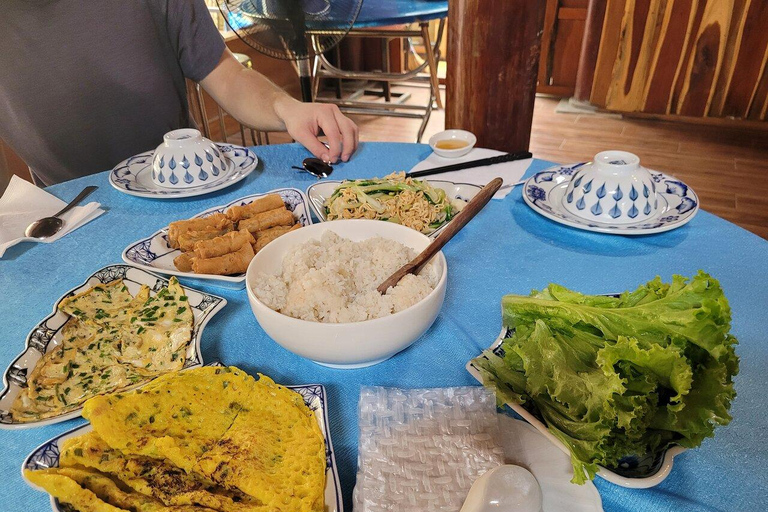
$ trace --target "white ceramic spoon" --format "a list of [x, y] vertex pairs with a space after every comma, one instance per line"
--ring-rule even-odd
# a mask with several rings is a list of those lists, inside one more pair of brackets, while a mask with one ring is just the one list
[[542, 493], [537, 480], [527, 469], [515, 465], [507, 464], [493, 469], [480, 476], [473, 484], [462, 507], [460, 512], [542, 512]]

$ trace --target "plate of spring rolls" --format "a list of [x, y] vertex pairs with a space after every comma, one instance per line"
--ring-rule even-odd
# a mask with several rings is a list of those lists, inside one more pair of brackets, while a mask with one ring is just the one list
[[312, 223], [307, 199], [302, 191], [292, 188], [284, 188], [265, 193], [246, 196], [227, 204], [208, 209], [188, 219], [178, 219], [148, 237], [132, 243], [123, 251], [122, 258], [125, 262], [151, 271], [178, 276], [187, 280], [197, 280], [230, 288], [242, 288], [245, 284], [245, 271], [254, 255], [273, 240], [288, 232]]

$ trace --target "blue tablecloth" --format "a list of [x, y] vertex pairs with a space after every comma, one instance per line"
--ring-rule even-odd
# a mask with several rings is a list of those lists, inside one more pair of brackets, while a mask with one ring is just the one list
[[[768, 482], [768, 393], [768, 351], [766, 309], [768, 302], [768, 242], [703, 211], [686, 227], [664, 234], [632, 238], [587, 233], [560, 226], [534, 213], [523, 202], [518, 188], [502, 201], [494, 201], [444, 249], [449, 265], [449, 284], [444, 306], [434, 326], [414, 346], [380, 365], [349, 371], [326, 369], [283, 350], [263, 333], [251, 313], [245, 292], [207, 288], [226, 297], [230, 304], [206, 327], [202, 342], [203, 355], [254, 372], [263, 372], [282, 384], [323, 383], [328, 389], [331, 427], [347, 512], [355, 479], [357, 448], [356, 406], [361, 385], [428, 387], [477, 384], [464, 369], [465, 363], [496, 339], [500, 326], [500, 297], [507, 293], [525, 293], [553, 281], [589, 293], [620, 292], [659, 275], [668, 280], [674, 272], [690, 276], [701, 267], [720, 279], [733, 308], [733, 333], [740, 339], [741, 372], [736, 381], [738, 396], [732, 407], [734, 421], [701, 446], [677, 457], [672, 474], [658, 488], [630, 491], [596, 479], [606, 511], [766, 510]], [[296, 144], [255, 148], [263, 163], [262, 170], [226, 191], [188, 200], [156, 201], [125, 196], [109, 186], [106, 172], [51, 187], [50, 192], [69, 200], [84, 186], [94, 184], [100, 189], [91, 197], [108, 209], [106, 214], [55, 243], [15, 246], [0, 263], [0, 333], [0, 365], [3, 369], [22, 349], [29, 329], [50, 312], [54, 300], [102, 266], [120, 261], [120, 253], [127, 244], [176, 220], [245, 195], [290, 185], [305, 190], [315, 179], [289, 169], [308, 154]], [[84, 421], [80, 419], [52, 426], [24, 431], [0, 431], [0, 509], [4, 512], [47, 511], [47, 496], [29, 488], [21, 479], [19, 468], [24, 458], [36, 445]], [[381, 176], [395, 169], [408, 169], [431, 152], [426, 145], [367, 143], [348, 164], [337, 165], [333, 178]], [[528, 174], [550, 165], [537, 159]]]

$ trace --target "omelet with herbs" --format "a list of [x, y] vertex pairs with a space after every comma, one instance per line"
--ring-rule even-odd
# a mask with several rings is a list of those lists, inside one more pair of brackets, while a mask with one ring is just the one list
[[59, 468], [24, 472], [31, 481], [81, 512], [161, 511], [188, 512], [322, 512], [324, 508], [326, 461], [325, 441], [314, 414], [305, 404], [301, 396], [261, 375], [256, 380], [235, 367], [223, 368], [206, 367], [165, 375], [137, 390], [92, 398], [84, 405], [83, 416], [90, 420], [94, 431], [62, 442]]
[[176, 279], [172, 278], [167, 286], [151, 297], [149, 287], [144, 286], [133, 297], [122, 279], [97, 285], [84, 292], [62, 300], [58, 308], [71, 316], [61, 331], [61, 342], [41, 358], [27, 379], [27, 387], [20, 392], [11, 409], [14, 419], [21, 422], [34, 421], [67, 413], [80, 407], [88, 399], [101, 394], [125, 389], [148, 381], [161, 374], [181, 369], [184, 365], [187, 348], [192, 337], [193, 315], [183, 290]]

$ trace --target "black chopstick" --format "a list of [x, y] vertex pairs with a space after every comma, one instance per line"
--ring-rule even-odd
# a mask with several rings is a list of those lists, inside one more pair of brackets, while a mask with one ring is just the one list
[[532, 153], [526, 151], [522, 152], [510, 153], [493, 157], [471, 161], [444, 166], [415, 172], [407, 173], [406, 177], [416, 178], [426, 176], [471, 168], [497, 164], [507, 162], [525, 159], [532, 158]]

